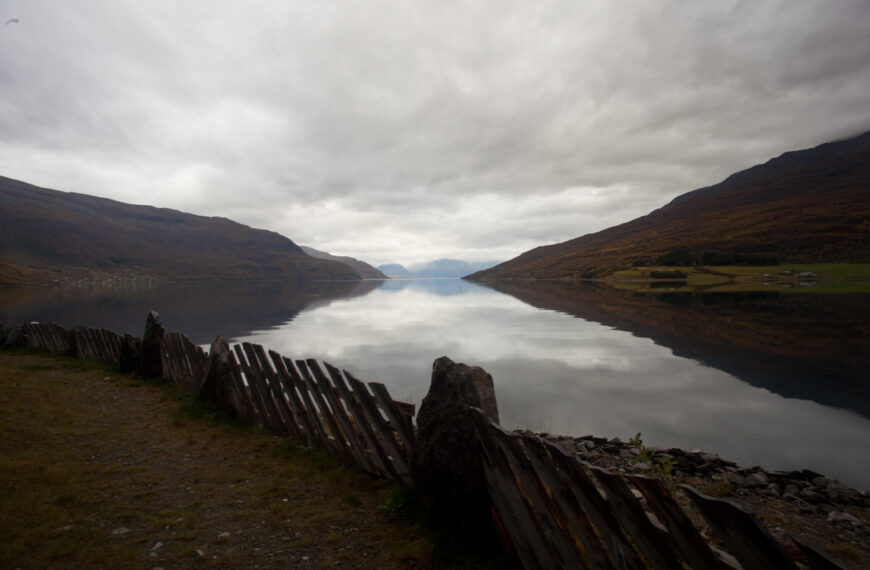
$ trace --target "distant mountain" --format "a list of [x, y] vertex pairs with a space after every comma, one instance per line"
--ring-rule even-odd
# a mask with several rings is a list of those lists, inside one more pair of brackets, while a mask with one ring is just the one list
[[304, 252], [314, 258], [335, 261], [346, 264], [350, 267], [363, 278], [368, 279], [384, 279], [388, 278], [384, 273], [367, 263], [348, 256], [336, 256], [304, 245], [300, 247]]
[[788, 152], [765, 163], [731, 175], [721, 183], [682, 194], [663, 207], [635, 220], [558, 244], [538, 247], [498, 266], [469, 276], [471, 280], [542, 278], [577, 278], [585, 276], [601, 276], [620, 268], [652, 264], [661, 256], [674, 253], [676, 257], [699, 263], [706, 259], [750, 258], [776, 258], [783, 262], [870, 262], [870, 132], [854, 138], [825, 144], [808, 150]]
[[377, 269], [387, 275], [387, 276], [392, 278], [397, 277], [412, 277], [414, 276], [408, 269], [403, 266], [399, 264], [384, 264], [377, 266]]
[[128, 276], [173, 279], [327, 279], [357, 280], [361, 277], [345, 264], [311, 257], [289, 239], [274, 232], [254, 229], [225, 218], [199, 216], [168, 209], [128, 204], [102, 198], [41, 188], [0, 176], [0, 283], [17, 284], [86, 277], [95, 278]]
[[448, 259], [440, 259], [428, 262], [409, 266], [409, 271], [416, 276], [423, 277], [434, 277], [455, 278], [462, 277], [466, 275], [492, 267], [498, 263], [494, 261], [488, 262], [470, 262], [462, 260]]

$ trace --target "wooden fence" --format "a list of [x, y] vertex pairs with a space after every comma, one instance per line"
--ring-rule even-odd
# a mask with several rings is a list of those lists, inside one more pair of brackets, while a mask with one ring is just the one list
[[[226, 381], [234, 393], [232, 400], [241, 404], [240, 413], [277, 434], [294, 438], [298, 443], [320, 449], [355, 463], [368, 472], [411, 485], [411, 455], [413, 447], [413, 405], [392, 400], [384, 384], [374, 382], [364, 383], [348, 372], [313, 359], [293, 360], [254, 344], [235, 345], [229, 355]], [[23, 328], [27, 347], [65, 353], [80, 359], [97, 360], [117, 367], [120, 363], [123, 338], [113, 331], [84, 328], [69, 330], [53, 323], [27, 323]], [[208, 367], [209, 355], [182, 334], [172, 332], [164, 334], [159, 346], [163, 377], [185, 388], [200, 392]]]
[[[711, 547], [660, 479], [638, 475], [623, 476], [581, 462], [557, 445], [527, 433], [511, 433], [488, 421], [480, 410], [472, 409], [472, 416], [484, 455], [484, 469], [493, 505], [515, 551], [525, 568], [664, 569], [680, 568], [709, 569], [739, 568], [750, 569], [794, 569], [798, 567], [751, 513], [735, 503], [707, 496], [684, 484], [681, 489], [707, 523], [718, 545]], [[840, 565], [797, 537], [791, 537], [812, 569], [843, 569]]]
[[[705, 519], [712, 535], [706, 539], [660, 479], [637, 475], [620, 475], [583, 463], [553, 443], [527, 433], [511, 433], [488, 421], [478, 409], [471, 409], [474, 426], [483, 451], [483, 465], [495, 514], [517, 557], [526, 568], [663, 569], [681, 568], [710, 569], [794, 569], [798, 567], [753, 515], [735, 503], [709, 497], [688, 486], [680, 486], [686, 502]], [[348, 372], [313, 359], [293, 360], [255, 344], [241, 343], [228, 350], [223, 380], [236, 411], [274, 432], [355, 463], [368, 472], [412, 485], [411, 466], [414, 438], [414, 405], [393, 401], [383, 383], [363, 383]], [[82, 328], [68, 330], [51, 323], [28, 323], [22, 328], [28, 347], [119, 365], [124, 339], [112, 331]], [[201, 392], [213, 358], [180, 333], [166, 333], [159, 344], [163, 376], [181, 386]], [[799, 538], [792, 536], [807, 568], [842, 570], [842, 566]]]

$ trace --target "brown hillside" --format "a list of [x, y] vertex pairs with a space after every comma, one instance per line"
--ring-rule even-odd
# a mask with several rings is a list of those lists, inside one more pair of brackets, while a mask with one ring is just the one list
[[812, 149], [786, 153], [763, 164], [735, 174], [718, 184], [681, 195], [665, 206], [645, 216], [611, 228], [554, 245], [538, 247], [496, 267], [468, 276], [473, 280], [580, 277], [594, 269], [597, 276], [636, 264], [650, 264], [661, 255], [684, 249], [697, 256], [705, 252], [772, 256], [787, 262], [866, 262], [870, 257], [870, 132], [855, 138], [826, 144]]
[[346, 264], [350, 267], [364, 279], [389, 279], [386, 275], [376, 268], [366, 262], [347, 256], [338, 256], [306, 246], [301, 246], [302, 250], [307, 254], [315, 258], [335, 261]]
[[224, 218], [199, 216], [168, 209], [127, 204], [102, 198], [41, 188], [0, 176], [0, 277], [0, 283], [13, 284], [61, 279], [65, 277], [138, 276], [173, 279], [359, 279], [358, 275], [344, 264], [311, 258], [289, 239], [273, 232], [251, 228]]

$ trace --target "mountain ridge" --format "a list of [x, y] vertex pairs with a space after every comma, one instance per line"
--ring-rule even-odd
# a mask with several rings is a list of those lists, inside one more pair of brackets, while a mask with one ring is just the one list
[[603, 275], [628, 266], [653, 264], [658, 257], [684, 249], [698, 257], [705, 252], [773, 256], [787, 262], [862, 261], [870, 260], [870, 132], [856, 137], [822, 144], [814, 148], [787, 152], [766, 162], [732, 174], [719, 183], [690, 191], [645, 215], [600, 231], [552, 245], [542, 245], [496, 267], [466, 276], [471, 280], [539, 278], [579, 278]]
[[344, 263], [358, 273], [363, 279], [388, 279], [389, 277], [373, 266], [361, 260], [348, 256], [339, 256], [315, 249], [309, 246], [302, 245], [301, 248], [304, 252], [312, 257]]
[[271, 231], [252, 228], [222, 217], [205, 217], [166, 208], [129, 204], [104, 198], [43, 188], [10, 178], [0, 178], [0, 284], [22, 284], [67, 279], [131, 276], [164, 279], [359, 279], [359, 275], [345, 264], [312, 258], [290, 239]]

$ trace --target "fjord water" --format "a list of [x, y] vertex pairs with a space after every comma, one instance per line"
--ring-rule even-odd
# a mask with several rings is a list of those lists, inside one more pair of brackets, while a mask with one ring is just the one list
[[[866, 379], [868, 339], [860, 337], [860, 323], [866, 323], [867, 296], [813, 295], [695, 296], [687, 298], [631, 294], [610, 289], [551, 285], [486, 287], [454, 279], [370, 281], [359, 283], [193, 283], [61, 289], [0, 289], [0, 319], [6, 323], [27, 320], [53, 321], [66, 326], [83, 325], [140, 333], [147, 310], [158, 310], [167, 329], [183, 332], [204, 346], [220, 333], [232, 342], [251, 341], [293, 358], [316, 358], [346, 369], [362, 380], [384, 382], [394, 398], [420, 403], [428, 388], [432, 361], [440, 356], [482, 367], [493, 375], [503, 425], [562, 434], [628, 438], [640, 432], [646, 445], [706, 449], [747, 466], [759, 464], [768, 469], [811, 469], [859, 488], [870, 488], [870, 391]], [[826, 321], [836, 322], [837, 333], [824, 330]]]

